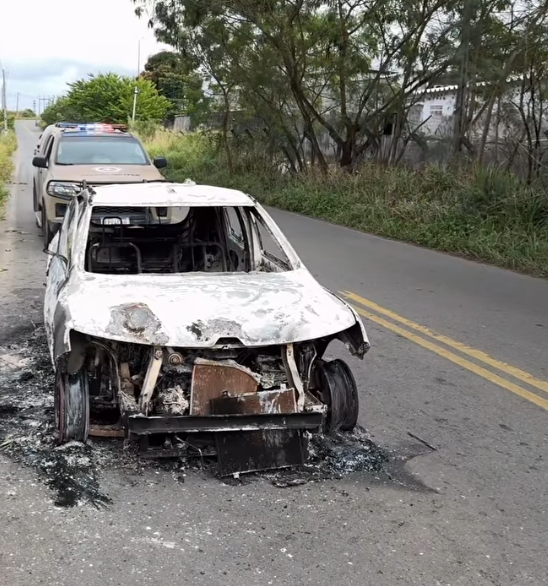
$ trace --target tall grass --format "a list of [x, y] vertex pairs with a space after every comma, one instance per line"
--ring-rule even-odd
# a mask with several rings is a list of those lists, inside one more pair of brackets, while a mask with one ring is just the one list
[[382, 167], [372, 164], [366, 165], [354, 176], [337, 169], [328, 176], [311, 173], [299, 176], [283, 175], [262, 163], [236, 159], [236, 170], [230, 173], [215, 138], [202, 134], [177, 136], [166, 132], [149, 135], [146, 143], [151, 154], [168, 156], [167, 177], [180, 182], [188, 178], [199, 182], [241, 189], [257, 197], [262, 203], [387, 237], [410, 242], [540, 276], [548, 277], [548, 193], [540, 185], [528, 186], [514, 175], [492, 169], [477, 167], [454, 169], [430, 166], [420, 170], [413, 170], [406, 167]]
[[10, 181], [13, 171], [13, 163], [12, 156], [17, 147], [17, 143], [16, 136], [14, 131], [11, 131], [0, 134], [0, 219], [3, 219], [4, 215], [4, 206], [8, 196], [8, 189], [6, 184]]

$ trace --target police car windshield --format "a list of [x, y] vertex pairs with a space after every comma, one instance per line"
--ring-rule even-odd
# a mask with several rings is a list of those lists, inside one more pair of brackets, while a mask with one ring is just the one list
[[102, 165], [116, 164], [121, 165], [144, 165], [149, 164], [148, 157], [139, 142], [134, 137], [114, 136], [109, 137], [93, 136], [63, 136], [60, 141], [57, 153], [56, 163], [60, 165], [89, 165], [93, 164]]

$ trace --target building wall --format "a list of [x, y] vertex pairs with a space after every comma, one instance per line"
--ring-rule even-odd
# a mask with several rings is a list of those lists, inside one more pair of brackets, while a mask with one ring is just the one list
[[418, 127], [421, 123], [420, 131], [426, 135], [433, 136], [445, 136], [450, 130], [454, 113], [456, 101], [456, 91], [452, 88], [443, 88], [443, 91], [438, 91], [433, 88], [423, 94], [417, 102], [412, 107], [412, 112], [410, 112], [410, 121], [412, 129]]

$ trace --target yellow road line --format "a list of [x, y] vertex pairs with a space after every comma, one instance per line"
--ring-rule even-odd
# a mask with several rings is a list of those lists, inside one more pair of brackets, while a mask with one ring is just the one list
[[475, 359], [501, 371], [538, 389], [548, 393], [548, 382], [538, 379], [529, 373], [509, 364], [500, 361], [480, 350], [472, 348], [463, 343], [457, 341], [436, 332], [424, 326], [410, 320], [369, 300], [349, 291], [340, 293], [347, 298], [386, 316], [451, 347]]
[[529, 391], [489, 371], [484, 368], [441, 347], [378, 316], [358, 307], [356, 311], [363, 316], [380, 325], [406, 338], [454, 363], [491, 382], [547, 410], [548, 410], [548, 401]]

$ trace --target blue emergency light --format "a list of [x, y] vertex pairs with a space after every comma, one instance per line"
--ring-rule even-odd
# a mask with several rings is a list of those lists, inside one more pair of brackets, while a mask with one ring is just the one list
[[65, 131], [72, 132], [96, 133], [101, 132], [113, 132], [113, 133], [122, 131], [120, 127], [125, 125], [116, 125], [105, 123], [84, 123], [82, 124], [76, 124], [65, 127]]

